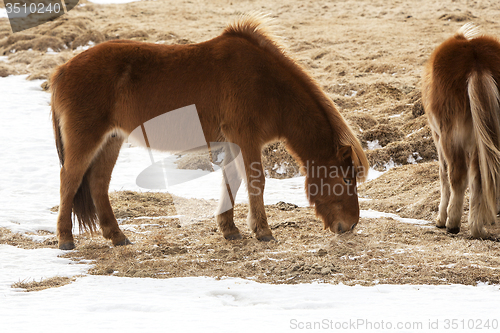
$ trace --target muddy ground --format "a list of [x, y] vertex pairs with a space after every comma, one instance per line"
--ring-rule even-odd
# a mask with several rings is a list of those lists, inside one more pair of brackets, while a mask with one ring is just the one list
[[[333, 1], [289, 1], [285, 2], [216, 0], [212, 1], [145, 1], [119, 5], [97, 5], [82, 0], [79, 6], [60, 19], [20, 33], [12, 34], [7, 19], [0, 19], [0, 54], [9, 57], [0, 63], [0, 75], [29, 74], [28, 79], [47, 79], [53, 69], [90, 45], [113, 39], [128, 39], [169, 44], [200, 42], [217, 36], [228, 23], [247, 11], [263, 11], [275, 19], [274, 31], [282, 37], [290, 55], [297, 59], [331, 97], [363, 143], [372, 166], [379, 171], [396, 166], [378, 179], [360, 185], [361, 208], [394, 213], [404, 217], [433, 221], [436, 217], [439, 193], [436, 152], [422, 108], [420, 89], [421, 71], [432, 50], [465, 23], [471, 21], [481, 26], [483, 32], [500, 37], [500, 6], [494, 0], [402, 1], [363, 0]], [[362, 219], [354, 233], [338, 236], [324, 231], [312, 208], [297, 208], [287, 205], [267, 207], [268, 218], [278, 242], [260, 243], [252, 237], [245, 225], [246, 205], [236, 206], [237, 224], [244, 235], [244, 240], [230, 242], [223, 240], [213, 219], [203, 223], [182, 225], [175, 219], [154, 217], [174, 215], [172, 200], [163, 194], [113, 193], [114, 208], [127, 235], [135, 244], [124, 248], [113, 248], [99, 236], [81, 235], [77, 237], [77, 249], [66, 255], [76, 260], [91, 260], [96, 263], [90, 273], [162, 278], [176, 276], [236, 276], [272, 283], [296, 283], [312, 281], [371, 285], [377, 283], [475, 284], [479, 281], [499, 284], [500, 243], [469, 239], [467, 228], [467, 199], [464, 206], [463, 229], [459, 235], [451, 236], [429, 224], [419, 225], [402, 223], [390, 218]], [[299, 169], [281, 144], [275, 144], [263, 150], [268, 177], [285, 178], [297, 175]], [[54, 235], [47, 234], [45, 243], [36, 243], [23, 236], [0, 229], [0, 242], [25, 247], [56, 247]], [[494, 235], [499, 227], [488, 227]], [[59, 285], [60, 281], [51, 281], [49, 285]], [[151, 219], [135, 219], [144, 215]]]

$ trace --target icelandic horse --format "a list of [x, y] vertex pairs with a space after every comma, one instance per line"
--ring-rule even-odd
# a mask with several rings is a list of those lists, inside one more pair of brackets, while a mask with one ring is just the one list
[[[198, 44], [186, 45], [163, 45], [131, 41], [111, 41], [99, 44], [81, 53], [59, 67], [51, 77], [52, 101], [52, 115], [56, 144], [62, 166], [60, 173], [60, 206], [57, 221], [57, 233], [60, 249], [71, 249], [75, 247], [72, 232], [72, 211], [79, 221], [80, 229], [94, 231], [98, 220], [104, 237], [111, 240], [114, 246], [131, 244], [118, 225], [109, 201], [108, 192], [111, 174], [123, 142], [132, 131], [145, 122], [161, 114], [192, 104], [196, 106], [206, 142], [230, 142], [239, 146], [243, 158], [248, 187], [249, 203], [248, 225], [258, 240], [267, 241], [274, 239], [266, 218], [263, 196], [265, 178], [261, 162], [261, 150], [264, 144], [276, 140], [285, 140], [287, 146], [302, 165], [329, 168], [328, 172], [313, 172], [306, 176], [306, 189], [310, 203], [315, 205], [316, 214], [322, 218], [325, 228], [337, 233], [352, 230], [359, 220], [359, 206], [355, 185], [366, 178], [368, 163], [360, 143], [332, 101], [298, 63], [290, 58], [259, 16], [245, 16], [227, 26], [220, 36]], [[241, 235], [233, 220], [233, 209], [217, 213], [216, 219], [225, 239], [239, 239]]]
[[438, 152], [441, 189], [441, 199], [436, 226], [440, 228], [446, 227], [447, 232], [457, 234], [460, 230], [465, 188], [469, 185], [470, 191], [469, 227], [472, 237], [482, 239], [490, 237], [483, 225], [495, 223], [497, 211], [497, 200], [500, 183], [499, 175], [500, 169], [500, 96], [497, 84], [500, 80], [500, 42], [492, 37], [478, 35], [478, 28], [469, 23], [459, 29], [454, 36], [442, 43], [432, 54], [424, 70], [422, 90], [422, 99]]

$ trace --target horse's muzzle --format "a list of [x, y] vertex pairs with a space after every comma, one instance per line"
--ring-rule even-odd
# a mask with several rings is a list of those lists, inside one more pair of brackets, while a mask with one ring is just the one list
[[356, 227], [357, 223], [354, 223], [350, 228], [343, 225], [342, 222], [338, 222], [340, 223], [337, 223], [337, 230], [336, 230], [338, 234], [340, 234], [344, 233], [348, 231], [351, 231]]

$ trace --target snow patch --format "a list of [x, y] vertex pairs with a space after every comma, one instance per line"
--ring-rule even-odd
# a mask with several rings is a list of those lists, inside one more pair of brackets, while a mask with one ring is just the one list
[[403, 112], [401, 113], [388, 116], [388, 118], [394, 118], [401, 117], [403, 114]]
[[407, 138], [423, 130], [425, 127], [423, 127], [410, 133], [406, 135]]
[[358, 92], [353, 90], [351, 90], [349, 94], [345, 94], [344, 97], [351, 97], [351, 98], [356, 96]]
[[388, 213], [375, 211], [370, 209], [371, 210], [361, 210], [360, 213], [360, 217], [365, 218], [378, 218], [382, 217], [391, 218], [404, 223], [423, 225], [427, 225], [432, 224], [432, 222], [425, 220], [407, 218], [403, 218], [398, 215], [392, 213]]
[[273, 168], [272, 168], [276, 173], [281, 174], [285, 174], [287, 169], [286, 169], [289, 164], [288, 162], [284, 161], [279, 165], [276, 162], [275, 164]]
[[133, 219], [146, 219], [151, 220], [168, 219], [176, 219], [182, 217], [182, 215], [174, 215], [170, 216], [166, 216], [150, 217], [146, 216], [136, 217]]
[[378, 171], [371, 167], [370, 168], [368, 174], [367, 181], [373, 180], [379, 177], [385, 173], [385, 171]]
[[369, 151], [370, 150], [379, 149], [383, 147], [379, 144], [379, 140], [378, 139], [371, 141], [367, 141], [367, 145]]
[[423, 159], [418, 152], [414, 152], [413, 154], [408, 156], [407, 162], [410, 164], [417, 164], [417, 161], [419, 161]]
[[[480, 283], [476, 286], [450, 285], [438, 286], [416, 285], [378, 285], [374, 287], [335, 285], [317, 283], [293, 285], [268, 285], [236, 278], [215, 279], [202, 277], [165, 279], [123, 278], [112, 276], [88, 276], [68, 285], [35, 293], [16, 293], [0, 304], [3, 326], [14, 332], [32, 332], [41, 327], [48, 327], [55, 332], [73, 328], [80, 332], [107, 332], [113, 330], [127, 332], [157, 331], [162, 333], [167, 325], [170, 332], [234, 332], [234, 325], [220, 326], [228, 318], [237, 318], [238, 332], [245, 333], [254, 332], [266, 327], [265, 332], [294, 332], [298, 323], [315, 322], [342, 323], [361, 319], [365, 321], [391, 323], [392, 327], [401, 322], [420, 322], [425, 329], [430, 321], [443, 321], [447, 318], [441, 309], [445, 309], [458, 318], [469, 318], [472, 310], [483, 318], [498, 318], [497, 305], [500, 292], [498, 287]], [[121, 320], [109, 320], [114, 314], [119, 314]], [[359, 325], [359, 331], [367, 332], [371, 330]], [[71, 299], [71, 311], [68, 311], [68, 299]], [[29, 321], [25, 314], [29, 312]]]
[[379, 177], [389, 170], [400, 165], [396, 165], [392, 158], [385, 164], [384, 165], [384, 169], [383, 171], [379, 171], [375, 169], [372, 167], [370, 167], [367, 179], [367, 181], [373, 180]]
[[79, 51], [86, 50], [87, 50], [95, 45], [96, 44], [92, 41], [89, 41], [86, 45], [82, 46], [79, 46], [75, 49]]
[[[64, 254], [64, 251], [46, 248], [40, 249], [27, 250], [4, 244], [0, 244], [0, 296], [5, 296], [15, 293], [15, 290], [11, 288], [12, 284], [20, 281], [25, 282], [38, 281], [53, 277], [70, 277], [86, 273], [90, 266], [81, 264], [75, 265], [70, 259], [60, 258], [58, 256]], [[6, 314], [1, 310], [2, 316]], [[3, 300], [1, 305], [5, 304]]]

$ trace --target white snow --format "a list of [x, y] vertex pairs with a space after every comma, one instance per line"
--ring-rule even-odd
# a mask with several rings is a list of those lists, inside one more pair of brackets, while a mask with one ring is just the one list
[[353, 90], [350, 90], [350, 92], [348, 95], [347, 93], [343, 96], [346, 97], [354, 97], [356, 96], [358, 92]]
[[391, 159], [384, 165], [385, 169], [385, 171], [389, 171], [388, 170], [397, 166], [402, 166], [400, 165], [396, 165], [391, 156]]
[[273, 171], [274, 169], [276, 173], [280, 174], [284, 174], [286, 173], [286, 169], [289, 163], [285, 161], [279, 165], [276, 162], [273, 168]]
[[402, 116], [403, 114], [403, 112], [401, 113], [388, 116], [388, 118], [397, 118]]
[[150, 220], [161, 219], [175, 219], [180, 217], [180, 215], [174, 215], [170, 216], [166, 216], [150, 217], [146, 216], [136, 217], [133, 219], [146, 219]]
[[[373, 287], [334, 285], [319, 283], [292, 285], [266, 285], [247, 280], [229, 278], [218, 280], [204, 277], [167, 279], [139, 279], [86, 275], [91, 263], [83, 260], [79, 263], [58, 257], [63, 251], [51, 249], [25, 250], [7, 245], [0, 245], [0, 332], [55, 332], [66, 330], [73, 332], [108, 332], [112, 330], [124, 332], [256, 332], [279, 332], [314, 331], [306, 328], [321, 325], [323, 331], [344, 330], [346, 326], [356, 331], [439, 331], [432, 328], [437, 324], [441, 331], [445, 328], [446, 320], [500, 320], [498, 313], [500, 287], [481, 284], [475, 287], [458, 285], [444, 286], [380, 285]], [[26, 76], [10, 76], [0, 79], [1, 106], [0, 113], [0, 225], [16, 232], [31, 232], [39, 230], [55, 231], [56, 214], [48, 210], [59, 202], [59, 163], [53, 139], [49, 102], [50, 95], [40, 89], [41, 81], [25, 81]], [[111, 190], [141, 190], [135, 183], [136, 176], [152, 163], [147, 150], [124, 144], [111, 183]], [[284, 201], [303, 206], [308, 205], [304, 190], [304, 176], [284, 180], [266, 179], [265, 204]], [[215, 172], [198, 179], [198, 185], [180, 187], [176, 194], [204, 198], [218, 198], [221, 181], [220, 173]], [[58, 276], [75, 276], [79, 276], [76, 281], [63, 287], [28, 293], [9, 287], [15, 282], [37, 280]], [[400, 218], [396, 215], [371, 211], [361, 211], [363, 217], [390, 217], [406, 223], [427, 224], [427, 221]], [[236, 202], [246, 201], [245, 188], [241, 188]], [[30, 235], [42, 241], [44, 236]], [[466, 327], [453, 332], [467, 331]], [[164, 155], [155, 153], [156, 159]], [[421, 326], [408, 328], [415, 323]], [[403, 329], [395, 329], [399, 323]]]
[[[384, 169], [383, 171], [379, 171], [375, 169], [372, 167], [370, 167], [367, 179], [367, 181], [373, 180], [379, 177], [389, 170], [400, 165], [396, 165], [392, 158], [388, 162], [384, 164]], [[377, 141], [379, 140], [374, 140]]]
[[0, 79], [0, 86], [2, 105], [0, 113], [0, 164], [1, 168], [0, 179], [0, 227], [6, 227], [12, 230], [21, 232], [26, 231], [47, 230], [55, 233], [54, 214], [48, 210], [57, 204], [59, 188], [58, 182], [59, 164], [51, 130], [49, 106], [50, 95], [42, 91], [40, 87], [41, 81], [25, 81], [26, 76], [10, 76]]
[[406, 137], [409, 137], [423, 130], [425, 127], [423, 127], [419, 129], [411, 132], [412, 133], [407, 134]]
[[66, 277], [85, 273], [91, 266], [84, 264], [78, 264], [72, 263], [69, 259], [59, 258], [58, 255], [62, 255], [64, 251], [53, 249], [47, 249], [27, 250], [8, 245], [0, 244], [0, 251], [1, 255], [0, 266], [0, 298], [8, 294], [15, 294], [16, 292], [10, 288], [11, 284], [15, 282], [25, 282], [38, 281], [55, 276]]
[[[475, 287], [458, 285], [438, 286], [382, 285], [371, 287], [320, 284], [284, 285], [268, 285], [246, 280], [232, 278], [219, 280], [208, 278], [139, 279], [95, 276], [87, 276], [63, 287], [30, 293], [11, 292], [6, 302], [0, 303], [0, 316], [3, 325], [9, 332], [56, 331], [70, 330], [76, 332], [155, 332], [282, 332], [309, 331], [306, 326], [320, 324], [315, 331], [332, 331], [350, 327], [352, 331], [368, 332], [373, 331], [389, 331], [389, 327], [398, 332], [432, 331], [429, 326], [437, 324], [443, 332], [447, 319], [464, 319], [467, 326], [467, 319], [498, 320], [497, 309], [493, 305], [498, 304], [499, 287], [484, 285]], [[467, 330], [453, 330], [461, 333]]]
[[89, 41], [86, 45], [82, 46], [78, 46], [76, 49], [77, 51], [81, 51], [86, 50], [94, 46], [96, 44], [92, 41]]
[[417, 160], [418, 161], [422, 160], [422, 158], [418, 152], [414, 152], [413, 154], [408, 156], [407, 162], [411, 164], [417, 164]]
[[53, 54], [58, 54], [58, 52], [55, 52], [52, 48], [48, 47], [50, 48], [47, 48], [46, 54], [50, 54], [55, 55]]
[[391, 213], [387, 213], [375, 211], [370, 209], [371, 210], [361, 210], [360, 213], [360, 217], [365, 218], [376, 218], [385, 217], [392, 218], [401, 222], [406, 223], [424, 225], [428, 225], [432, 223], [430, 221], [424, 220], [407, 218], [403, 218], [395, 214]]
[[0, 18], [8, 18], [7, 12], [5, 8], [0, 8]]
[[370, 150], [379, 149], [383, 147], [379, 144], [379, 140], [378, 139], [371, 141], [367, 141], [367, 146], [368, 150]]
[[379, 177], [386, 172], [384, 171], [378, 171], [376, 170], [372, 167], [370, 167], [368, 175], [367, 180], [368, 181], [375, 179]]

